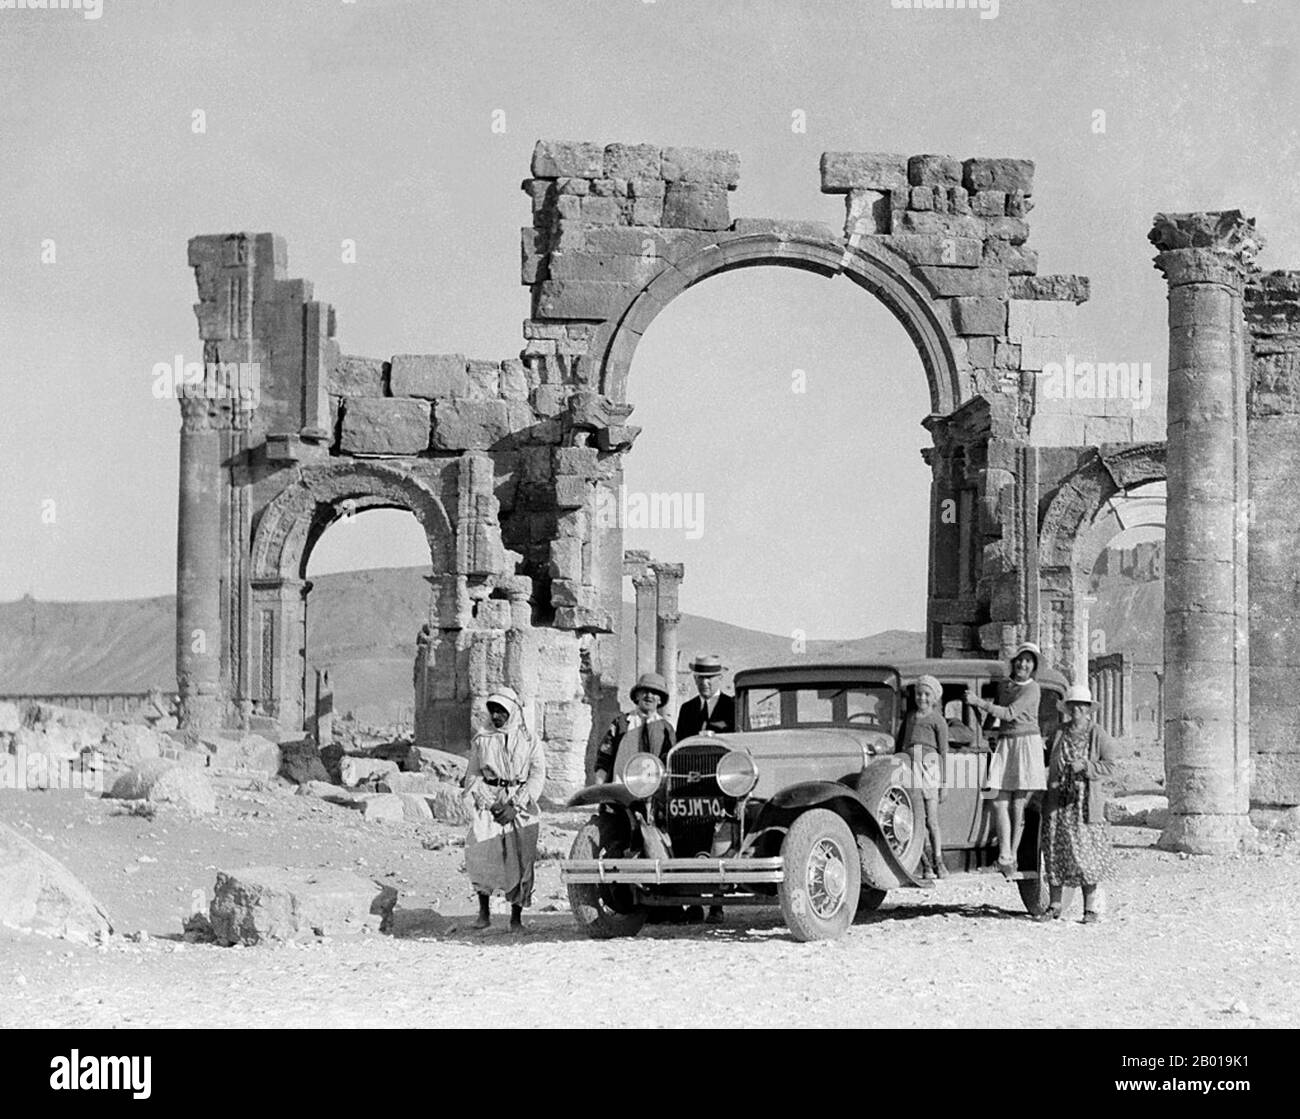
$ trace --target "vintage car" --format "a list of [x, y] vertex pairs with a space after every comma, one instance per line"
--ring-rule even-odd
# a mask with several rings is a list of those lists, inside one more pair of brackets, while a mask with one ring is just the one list
[[[598, 808], [576, 838], [561, 871], [577, 923], [593, 938], [629, 937], [639, 932], [652, 908], [707, 904], [746, 905], [779, 903], [788, 928], [799, 941], [832, 938], [843, 933], [858, 913], [878, 908], [889, 889], [923, 887], [917, 875], [925, 840], [919, 778], [908, 756], [894, 751], [917, 677], [932, 674], [942, 682], [942, 709], [949, 726], [948, 792], [940, 808], [944, 863], [951, 875], [994, 872], [997, 855], [993, 821], [980, 792], [996, 742], [996, 719], [981, 720], [965, 699], [966, 687], [993, 696], [1008, 667], [992, 660], [928, 659], [901, 663], [800, 665], [747, 670], [735, 674], [738, 733], [692, 736], [677, 744], [663, 761], [649, 753], [620, 752], [613, 782], [587, 787], [569, 805]], [[1040, 874], [1038, 802], [1030, 798], [1015, 878], [1024, 906], [1034, 914], [1046, 906], [1046, 885]], [[1036, 675], [1042, 689], [1040, 720], [1046, 737], [1057, 724], [1067, 681], [1045, 668]]]

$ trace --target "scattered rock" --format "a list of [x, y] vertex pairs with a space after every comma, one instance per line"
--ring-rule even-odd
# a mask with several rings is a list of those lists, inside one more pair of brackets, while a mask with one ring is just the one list
[[321, 752], [309, 738], [296, 741], [280, 743], [281, 763], [280, 774], [300, 786], [312, 781], [329, 782], [330, 776], [321, 759]]
[[231, 773], [253, 773], [272, 778], [279, 773], [282, 762], [280, 746], [256, 733], [233, 736], [210, 734], [200, 736], [199, 742], [207, 751], [210, 756], [209, 764], [214, 769]]
[[434, 792], [442, 782], [435, 773], [418, 773], [400, 772], [386, 775], [378, 780], [377, 787], [378, 792], [407, 793], [428, 795]]
[[344, 785], [354, 787], [372, 779], [377, 779], [400, 772], [397, 764], [389, 760], [358, 757], [349, 755], [341, 758], [339, 766], [341, 780]]
[[1250, 814], [1251, 821], [1261, 830], [1277, 832], [1286, 835], [1300, 835], [1300, 806], [1285, 808], [1252, 808]]
[[105, 910], [80, 881], [63, 865], [4, 824], [0, 822], [0, 923], [21, 929], [50, 933], [66, 938], [84, 940], [111, 934], [111, 922]]
[[106, 729], [99, 748], [107, 767], [113, 769], [124, 769], [139, 765], [143, 761], [161, 757], [170, 740], [157, 730], [145, 725], [129, 723], [113, 723]]
[[434, 748], [417, 747], [421, 760], [422, 771], [433, 773], [446, 780], [458, 783], [465, 775], [468, 759], [464, 756], [454, 754]]
[[195, 769], [180, 765], [166, 759], [152, 759], [141, 764], [119, 777], [107, 795], [111, 798], [136, 801], [145, 800], [157, 804], [170, 804], [198, 814], [209, 814], [216, 810], [215, 792], [204, 774]]
[[405, 820], [413, 822], [426, 822], [433, 820], [433, 812], [426, 796], [416, 793], [402, 793], [398, 795], [401, 801]]
[[445, 823], [468, 825], [472, 819], [472, 815], [463, 798], [463, 791], [459, 786], [443, 782], [428, 796], [427, 800], [435, 818]]
[[402, 796], [395, 794], [376, 793], [364, 796], [360, 806], [364, 820], [374, 822], [402, 822], [406, 817]]
[[421, 760], [418, 749], [408, 740], [398, 740], [373, 746], [367, 752], [370, 757], [392, 761], [397, 764], [400, 770], [407, 772], [419, 772], [421, 768]]
[[208, 915], [202, 912], [194, 912], [183, 921], [183, 928], [184, 940], [189, 943], [211, 943], [216, 939]]
[[252, 945], [270, 941], [284, 941], [310, 936], [333, 936], [372, 930], [388, 931], [398, 892], [342, 869], [325, 868], [315, 869], [253, 867], [218, 873], [213, 899], [209, 908], [209, 921], [215, 941], [223, 945]]
[[1162, 828], [1166, 825], [1168, 817], [1167, 797], [1156, 795], [1133, 795], [1121, 797], [1107, 801], [1105, 807], [1105, 817], [1108, 823], [1118, 826], [1130, 826]]

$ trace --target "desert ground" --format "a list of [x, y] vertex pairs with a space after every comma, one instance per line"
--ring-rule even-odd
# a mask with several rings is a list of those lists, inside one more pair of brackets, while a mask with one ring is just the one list
[[[0, 817], [69, 867], [108, 908], [116, 930], [104, 943], [90, 945], [0, 929], [0, 1027], [498, 1026], [748, 1026], [1293, 1027], [1300, 1023], [1300, 956], [1293, 932], [1300, 924], [1300, 838], [1262, 832], [1256, 851], [1229, 858], [1190, 858], [1154, 849], [1158, 831], [1139, 827], [1116, 827], [1120, 874], [1109, 890], [1106, 921], [1093, 927], [1080, 924], [1078, 902], [1060, 923], [1038, 924], [1027, 918], [1012, 887], [993, 876], [943, 883], [935, 891], [900, 890], [839, 941], [799, 945], [789, 937], [776, 909], [733, 909], [722, 926], [652, 926], [630, 941], [597, 942], [584, 938], [572, 923], [557, 867], [582, 816], [550, 812], [543, 830], [537, 890], [525, 935], [510, 935], [500, 901], [491, 930], [470, 930], [475, 903], [462, 869], [461, 828], [439, 823], [373, 823], [346, 807], [303, 796], [282, 780], [217, 778], [218, 812], [198, 819], [162, 805], [152, 820], [130, 815], [123, 804], [74, 791], [0, 791]], [[196, 905], [205, 907], [218, 869], [265, 864], [348, 868], [400, 891], [392, 933], [273, 946], [226, 948], [183, 940], [180, 924]]]

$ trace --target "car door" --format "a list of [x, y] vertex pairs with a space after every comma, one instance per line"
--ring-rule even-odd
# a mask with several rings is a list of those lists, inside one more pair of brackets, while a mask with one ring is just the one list
[[949, 761], [944, 777], [946, 794], [938, 809], [942, 840], [945, 847], [967, 847], [976, 841], [982, 815], [981, 787], [988, 763], [988, 749], [979, 730], [979, 723], [974, 709], [965, 702], [964, 695], [969, 680], [945, 680], [943, 684], [943, 711], [949, 726]]

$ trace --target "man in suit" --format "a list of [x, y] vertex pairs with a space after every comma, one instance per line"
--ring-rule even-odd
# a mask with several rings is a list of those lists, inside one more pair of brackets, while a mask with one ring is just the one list
[[[734, 697], [721, 691], [721, 683], [725, 667], [716, 655], [705, 655], [697, 657], [689, 666], [693, 674], [698, 693], [696, 698], [685, 703], [679, 707], [676, 738], [679, 742], [688, 736], [706, 732], [721, 733], [734, 733], [736, 729], [736, 714]], [[724, 918], [722, 906], [710, 906], [706, 920], [711, 924], [721, 923]], [[688, 919], [699, 920], [700, 907], [692, 906], [687, 909]]]
[[688, 736], [710, 731], [716, 733], [734, 733], [736, 729], [736, 714], [734, 697], [721, 691], [721, 682], [725, 669], [719, 657], [705, 654], [692, 661], [690, 665], [699, 696], [679, 706], [676, 737], [679, 742]]

